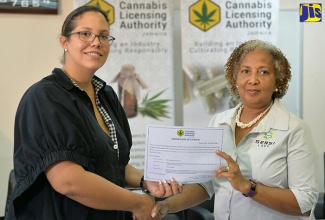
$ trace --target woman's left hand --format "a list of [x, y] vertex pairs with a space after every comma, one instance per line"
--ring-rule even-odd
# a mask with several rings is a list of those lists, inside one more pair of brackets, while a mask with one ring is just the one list
[[171, 196], [177, 194], [181, 193], [183, 189], [183, 185], [182, 184], [177, 182], [172, 178], [170, 178], [170, 182], [169, 184], [166, 180], [158, 182], [145, 180], [146, 187], [150, 192], [150, 193], [156, 197], [162, 198]]
[[225, 159], [228, 165], [229, 166], [223, 166], [218, 170], [217, 171], [215, 175], [218, 178], [226, 177], [227, 179], [234, 189], [241, 192], [245, 194], [248, 193], [250, 185], [250, 181], [243, 176], [240, 170], [238, 165], [229, 155], [225, 153], [220, 151], [216, 151], [216, 154], [221, 157]]

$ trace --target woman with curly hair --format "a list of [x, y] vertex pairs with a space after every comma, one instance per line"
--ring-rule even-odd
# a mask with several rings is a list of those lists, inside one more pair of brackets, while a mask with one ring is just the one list
[[183, 192], [156, 204], [151, 214], [159, 218], [168, 213], [175, 212], [198, 204], [215, 195], [214, 208], [215, 219], [226, 220], [259, 219], [268, 220], [309, 219], [317, 201], [318, 193], [318, 157], [309, 127], [305, 122], [288, 111], [280, 101], [288, 89], [288, 83], [291, 78], [290, 64], [281, 51], [272, 44], [259, 40], [252, 40], [239, 45], [230, 56], [225, 66], [225, 74], [228, 81], [231, 94], [241, 102], [234, 108], [213, 116], [209, 126], [224, 128], [225, 132], [223, 153], [217, 150], [216, 154], [224, 159], [223, 164], [216, 172], [215, 179], [204, 183], [186, 185]]

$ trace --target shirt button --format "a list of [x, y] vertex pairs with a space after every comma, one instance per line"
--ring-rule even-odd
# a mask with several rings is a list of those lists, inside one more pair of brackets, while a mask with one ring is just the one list
[[115, 144], [113, 147], [115, 150], [119, 147]]

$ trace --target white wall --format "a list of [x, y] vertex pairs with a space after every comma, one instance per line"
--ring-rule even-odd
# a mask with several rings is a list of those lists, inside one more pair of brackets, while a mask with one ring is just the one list
[[54, 67], [60, 67], [60, 57], [63, 52], [59, 43], [58, 35], [60, 34], [61, 26], [66, 16], [73, 8], [72, 0], [63, 0], [59, 4], [60, 11], [58, 15], [39, 15], [17, 14], [10, 14], [0, 13], [0, 46], [1, 50], [0, 61], [0, 101], [1, 105], [0, 110], [0, 217], [4, 214], [8, 177], [10, 171], [13, 167], [13, 139], [14, 119], [16, 110], [21, 97], [27, 88], [34, 83], [50, 73]]
[[[32, 84], [50, 73], [54, 67], [60, 67], [59, 60], [63, 51], [58, 42], [58, 38], [61, 26], [65, 17], [73, 8], [73, 0], [63, 0], [59, 4], [60, 11], [58, 15], [40, 15], [10, 14], [0, 13], [0, 46], [1, 50], [0, 61], [0, 104], [1, 102], [0, 114], [0, 216], [4, 214], [5, 201], [7, 190], [7, 181], [9, 172], [13, 167], [13, 140], [14, 118], [17, 106], [22, 95], [27, 88]], [[302, 42], [303, 42], [302, 49], [302, 116], [306, 122], [310, 125], [316, 145], [320, 154], [321, 178], [320, 190], [324, 191], [324, 176], [323, 153], [325, 149], [322, 138], [325, 134], [324, 130], [325, 118], [323, 113], [325, 108], [324, 96], [325, 94], [325, 88], [324, 84], [325, 80], [325, 21], [316, 23], [303, 23]], [[297, 11], [297, 22], [299, 22], [299, 2], [290, 0], [280, 0], [280, 8], [293, 10]], [[325, 8], [325, 0], [319, 0], [317, 1], [300, 1], [301, 3], [312, 2], [322, 2]], [[297, 37], [288, 33], [280, 33], [291, 36], [293, 40]], [[179, 0], [175, 3], [179, 6]], [[322, 16], [324, 21], [325, 15]]]
[[303, 119], [308, 123], [311, 128], [314, 139], [320, 155], [320, 163], [321, 169], [320, 180], [321, 180], [320, 189], [324, 193], [324, 158], [325, 146], [324, 142], [325, 132], [323, 125], [325, 125], [325, 74], [325, 17], [324, 13], [325, 1], [323, 0], [317, 2], [322, 2], [323, 12], [323, 19], [322, 23], [308, 23], [304, 24], [303, 37], [303, 61], [302, 65], [303, 73], [303, 79], [302, 94], [303, 106], [302, 110], [303, 114]]
[[[325, 132], [322, 126], [325, 122], [325, 118], [324, 114], [325, 104], [324, 100], [325, 90], [324, 81], [325, 83], [325, 76], [324, 72], [325, 68], [325, 29], [324, 12], [325, 0], [296, 1], [286, 0], [280, 0], [280, 5], [281, 9], [286, 9], [297, 10], [297, 22], [299, 18], [298, 9], [300, 3], [322, 3], [323, 21], [315, 23], [311, 22], [307, 23], [302, 23], [303, 27], [302, 36], [302, 61], [301, 65], [302, 71], [302, 111], [302, 117], [309, 125], [311, 129], [315, 143], [319, 153], [320, 159], [319, 166], [320, 164], [320, 191], [324, 192], [324, 157], [325, 147], [323, 139]], [[281, 33], [289, 36], [293, 39], [297, 37], [289, 33]]]

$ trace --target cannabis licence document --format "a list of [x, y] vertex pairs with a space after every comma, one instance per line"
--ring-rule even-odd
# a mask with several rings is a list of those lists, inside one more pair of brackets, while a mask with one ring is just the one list
[[171, 177], [175, 179], [176, 181], [184, 183], [195, 183], [204, 182], [215, 178], [214, 175], [216, 171], [220, 168], [222, 158], [215, 154], [216, 149], [222, 151], [224, 131], [224, 129], [211, 127], [203, 128], [168, 126], [160, 126], [148, 125], [146, 133], [145, 160], [144, 171], [144, 180], [160, 181], [165, 180], [169, 182]]

